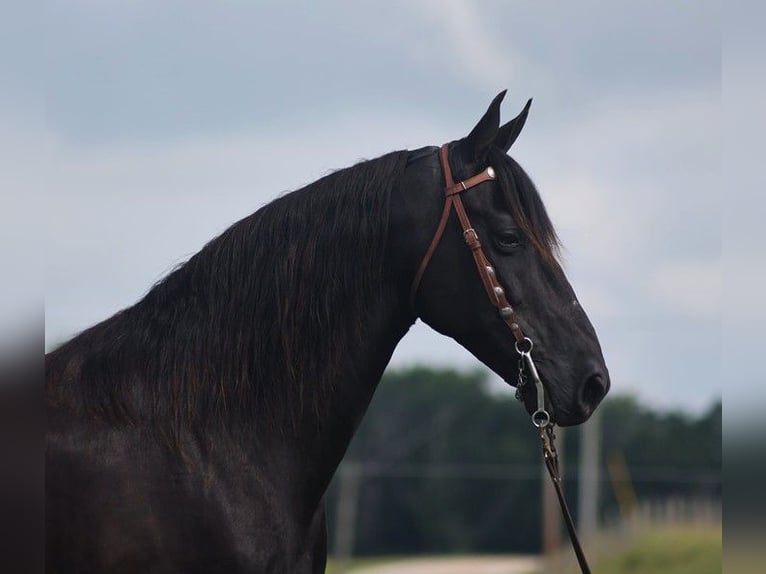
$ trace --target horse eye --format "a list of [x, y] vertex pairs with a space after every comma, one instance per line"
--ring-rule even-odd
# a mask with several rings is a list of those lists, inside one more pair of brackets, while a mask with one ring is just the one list
[[513, 232], [504, 232], [496, 237], [495, 240], [496, 245], [502, 250], [509, 251], [517, 248], [522, 245], [522, 241], [520, 237], [517, 233]]

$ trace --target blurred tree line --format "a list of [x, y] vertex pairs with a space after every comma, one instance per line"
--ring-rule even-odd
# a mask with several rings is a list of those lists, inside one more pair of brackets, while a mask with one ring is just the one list
[[[541, 467], [538, 437], [523, 406], [510, 393], [491, 391], [485, 371], [465, 372], [418, 368], [387, 372], [327, 494], [330, 548], [334, 547], [336, 516], [344, 480], [352, 471], [358, 480], [352, 496], [356, 511], [353, 521], [354, 555], [409, 554], [455, 552], [497, 553], [508, 552], [539, 552], [541, 545]], [[599, 514], [617, 513], [617, 504], [605, 465], [611, 456], [625, 462], [635, 494], [639, 499], [668, 497], [672, 495], [721, 497], [721, 405], [718, 401], [703, 416], [693, 417], [681, 412], [656, 412], [631, 397], [610, 395], [602, 406], [602, 463]], [[563, 445], [565, 488], [575, 516], [577, 512], [577, 470], [580, 436], [578, 428], [566, 429]]]

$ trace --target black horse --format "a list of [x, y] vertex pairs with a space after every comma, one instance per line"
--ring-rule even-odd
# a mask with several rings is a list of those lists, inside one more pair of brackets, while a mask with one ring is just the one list
[[[440, 332], [455, 339], [511, 385], [518, 379], [518, 357], [510, 330], [489, 301], [456, 219], [451, 218], [411, 301], [410, 286], [440, 218], [445, 185], [437, 147], [400, 151], [341, 170], [276, 200], [229, 228], [157, 285], [139, 302], [85, 331], [46, 356], [48, 435], [46, 474], [46, 555], [48, 572], [276, 572], [283, 573], [324, 572], [326, 557], [326, 531], [323, 495], [367, 407], [396, 345], [418, 317]], [[610, 385], [597, 337], [557, 261], [558, 240], [537, 191], [520, 166], [506, 154], [525, 123], [528, 107], [508, 124], [498, 126], [502, 92], [468, 136], [448, 144], [448, 159], [456, 182], [493, 167], [493, 178], [476, 185], [462, 200], [524, 333], [535, 341], [535, 355], [555, 423], [568, 426], [586, 421]], [[536, 407], [533, 391], [523, 398], [531, 413]]]

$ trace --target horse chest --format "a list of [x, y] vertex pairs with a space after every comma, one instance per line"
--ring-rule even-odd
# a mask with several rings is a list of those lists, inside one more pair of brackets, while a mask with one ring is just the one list
[[82, 571], [109, 572], [323, 572], [326, 552], [323, 508], [306, 524], [273, 481], [243, 457], [235, 457], [232, 452], [207, 455], [189, 443], [183, 451], [173, 453], [136, 430], [95, 433], [78, 428], [52, 435], [49, 441], [47, 478], [49, 494], [47, 517], [49, 532], [60, 533], [47, 541], [48, 563], [58, 564], [57, 572]]

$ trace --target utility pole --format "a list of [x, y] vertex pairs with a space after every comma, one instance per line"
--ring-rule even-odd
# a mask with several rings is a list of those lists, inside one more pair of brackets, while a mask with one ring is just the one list
[[353, 554], [359, 489], [362, 477], [362, 464], [349, 461], [342, 464], [339, 469], [339, 491], [336, 514], [337, 514], [335, 534], [334, 556], [338, 560], [342, 573]]
[[598, 514], [600, 483], [601, 423], [601, 411], [597, 409], [592, 415], [588, 422], [581, 426], [581, 447], [578, 482], [578, 529], [584, 541], [592, 538], [597, 531], [598, 525]]

